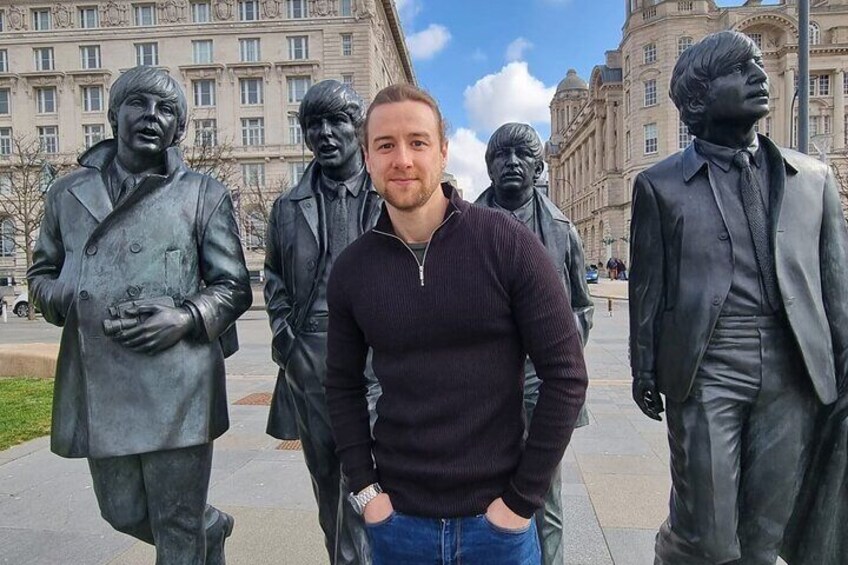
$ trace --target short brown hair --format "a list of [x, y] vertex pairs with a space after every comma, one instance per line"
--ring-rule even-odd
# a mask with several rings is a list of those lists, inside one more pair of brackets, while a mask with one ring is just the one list
[[368, 108], [364, 125], [362, 142], [367, 150], [368, 138], [368, 128], [372, 113], [375, 108], [381, 105], [411, 101], [423, 103], [429, 107], [433, 112], [437, 119], [437, 124], [441, 144], [446, 143], [446, 124], [441, 112], [435, 99], [428, 93], [422, 89], [410, 84], [400, 83], [388, 86], [381, 90], [376, 96]]

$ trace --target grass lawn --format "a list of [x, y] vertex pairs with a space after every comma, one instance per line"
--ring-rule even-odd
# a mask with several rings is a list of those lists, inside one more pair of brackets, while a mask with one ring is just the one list
[[19, 378], [1, 378], [0, 383], [0, 450], [4, 450], [12, 446], [30, 439], [45, 435], [50, 432], [53, 386], [53, 379]]

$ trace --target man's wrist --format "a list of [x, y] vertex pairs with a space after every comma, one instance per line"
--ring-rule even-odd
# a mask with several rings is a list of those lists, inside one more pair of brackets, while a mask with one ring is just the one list
[[367, 486], [363, 489], [356, 493], [350, 493], [349, 498], [351, 504], [356, 512], [361, 515], [369, 502], [376, 498], [379, 494], [383, 493], [383, 491], [379, 484], [375, 482]]

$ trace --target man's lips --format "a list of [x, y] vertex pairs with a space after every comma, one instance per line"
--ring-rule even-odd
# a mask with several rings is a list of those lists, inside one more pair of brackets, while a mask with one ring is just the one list
[[159, 131], [155, 129], [151, 128], [141, 128], [143, 129], [137, 130], [137, 134], [143, 137], [149, 138], [153, 138], [157, 139], [162, 136]]
[[766, 90], [758, 90], [748, 95], [747, 98], [751, 99], [768, 98], [770, 93]]

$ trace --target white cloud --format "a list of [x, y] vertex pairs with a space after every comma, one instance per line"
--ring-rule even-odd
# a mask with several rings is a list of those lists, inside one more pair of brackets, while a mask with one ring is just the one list
[[405, 27], [411, 28], [413, 21], [422, 8], [420, 0], [396, 0], [396, 6], [402, 22]]
[[523, 60], [525, 51], [533, 47], [533, 44], [529, 41], [522, 37], [518, 37], [507, 46], [505, 58], [507, 62], [511, 62]]
[[499, 72], [487, 75], [480, 79], [473, 85], [466, 87], [464, 94], [464, 106], [474, 129], [492, 131], [503, 123], [513, 121], [531, 123], [549, 122], [550, 118], [549, 105], [555, 93], [555, 86], [547, 87], [538, 79], [531, 75], [526, 62], [512, 62], [503, 67]]
[[471, 60], [477, 62], [485, 62], [488, 58], [486, 54], [482, 49], [478, 47], [473, 52], [470, 57]]
[[425, 29], [410, 35], [407, 38], [407, 45], [413, 59], [422, 60], [427, 60], [433, 57], [447, 45], [451, 38], [451, 34], [447, 28], [438, 24], [432, 24]]
[[472, 202], [489, 186], [490, 182], [486, 168], [485, 157], [486, 143], [477, 138], [477, 133], [466, 128], [459, 128], [454, 134], [449, 137], [449, 151], [447, 167], [447, 171], [455, 176], [459, 187], [463, 190], [463, 197]]

